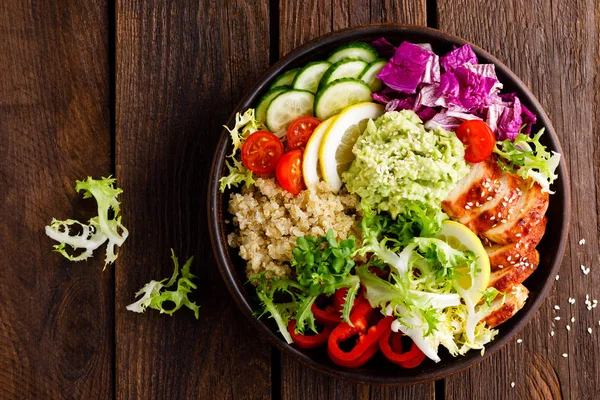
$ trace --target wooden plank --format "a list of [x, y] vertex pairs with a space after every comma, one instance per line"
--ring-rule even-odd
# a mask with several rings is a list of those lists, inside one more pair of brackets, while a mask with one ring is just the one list
[[54, 216], [59, 219], [75, 218], [84, 222], [93, 216], [95, 204], [75, 193], [75, 180], [91, 175], [97, 177], [111, 173], [110, 144], [108, 37], [107, 1], [103, 0], [85, 1], [35, 1], [6, 0], [0, 3], [0, 171], [0, 241], [2, 250], [0, 268], [0, 397], [9, 399], [109, 398], [113, 392], [113, 275], [110, 268], [103, 272], [103, 254], [85, 263], [73, 264], [52, 251], [53, 242], [44, 235], [44, 228]]
[[[381, 22], [394, 22], [426, 25], [426, 8], [425, 1], [414, 1], [406, 0], [398, 2], [383, 0], [372, 0], [369, 7], [365, 7], [364, 2], [351, 0], [333, 0], [329, 2], [296, 0], [292, 1], [280, 1], [280, 54], [284, 55], [307, 41], [331, 31], [357, 25]], [[326, 399], [347, 398], [374, 399], [385, 398], [433, 399], [434, 395], [434, 383], [417, 385], [410, 387], [383, 388], [350, 383], [332, 378], [316, 372], [300, 364], [282, 353], [281, 370], [281, 394], [283, 399]]]
[[[270, 350], [237, 309], [218, 273], [208, 235], [205, 199], [208, 173], [215, 146], [223, 124], [241, 95], [268, 66], [268, 2], [241, 1], [230, 3], [224, 9], [218, 0], [187, 2], [122, 0], [117, 3], [117, 37], [116, 142], [117, 174], [123, 190], [123, 216], [127, 218], [130, 236], [122, 252], [116, 275], [117, 398], [270, 398]], [[168, 255], [171, 246], [182, 260], [193, 254], [197, 258], [191, 270], [199, 277], [199, 289], [196, 299], [201, 306], [199, 322], [188, 310], [180, 310], [171, 318], [151, 310], [143, 315], [127, 312], [124, 307], [133, 300], [134, 294], [146, 281], [168, 277], [173, 269]]]
[[[573, 207], [570, 242], [560, 273], [560, 279], [534, 319], [517, 337], [524, 339], [521, 344], [511, 343], [480, 365], [446, 380], [447, 399], [462, 398], [466, 392], [477, 398], [499, 399], [520, 398], [545, 399], [562, 397], [576, 399], [591, 398], [600, 392], [600, 368], [597, 362], [600, 351], [598, 312], [586, 310], [585, 297], [588, 293], [591, 299], [600, 297], [600, 274], [593, 269], [599, 262], [598, 224], [600, 197], [598, 178], [600, 161], [599, 128], [600, 85], [598, 80], [600, 11], [593, 1], [574, 1], [562, 2], [513, 0], [504, 2], [483, 3], [473, 0], [437, 3], [440, 29], [462, 36], [487, 49], [514, 70], [533, 91], [548, 112], [561, 139], [571, 177]], [[580, 269], [581, 264], [591, 267], [591, 273], [585, 276]], [[568, 304], [569, 297], [575, 298], [575, 305]], [[554, 321], [554, 316], [561, 316], [561, 321]], [[586, 245], [577, 244], [583, 237]], [[571, 327], [570, 334], [565, 328], [568, 323]], [[560, 306], [559, 312], [553, 309], [554, 305]], [[592, 328], [591, 336], [586, 330]], [[555, 337], [549, 336], [553, 329]]]

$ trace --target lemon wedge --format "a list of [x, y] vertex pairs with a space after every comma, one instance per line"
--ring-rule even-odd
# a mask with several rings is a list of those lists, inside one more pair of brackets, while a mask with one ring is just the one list
[[468, 266], [455, 268], [460, 274], [455, 283], [462, 291], [461, 296], [469, 298], [473, 304], [477, 304], [481, 299], [483, 295], [483, 291], [486, 290], [489, 284], [491, 272], [489, 258], [480, 239], [468, 228], [464, 225], [457, 222], [447, 220], [442, 224], [442, 228], [436, 238], [442, 240], [452, 247], [458, 250], [470, 250], [474, 252], [477, 258], [476, 273], [472, 276]]
[[380, 116], [384, 113], [384, 106], [370, 102], [363, 102], [345, 108], [330, 125], [324, 134], [320, 145], [318, 158], [321, 174], [325, 182], [329, 183], [332, 189], [337, 192], [342, 186], [341, 174], [349, 168], [355, 157], [352, 151], [355, 142], [365, 129], [369, 119], [374, 119]]
[[319, 151], [322, 140], [325, 133], [331, 124], [338, 116], [334, 116], [320, 123], [314, 130], [304, 150], [302, 166], [304, 182], [309, 189], [314, 187], [321, 179], [319, 168]]

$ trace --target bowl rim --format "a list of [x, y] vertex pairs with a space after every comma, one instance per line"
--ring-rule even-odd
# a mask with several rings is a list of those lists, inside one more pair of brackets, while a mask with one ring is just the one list
[[547, 114], [535, 96], [516, 74], [497, 58], [478, 46], [458, 36], [434, 28], [407, 24], [382, 23], [357, 26], [331, 32], [313, 39], [291, 51], [269, 67], [236, 105], [227, 122], [227, 126], [231, 126], [240, 107], [262, 91], [264, 85], [296, 60], [312, 50], [344, 40], [349, 41], [360, 35], [379, 34], [380, 30], [388, 33], [421, 35], [458, 45], [469, 43], [478, 56], [486, 58], [518, 87], [519, 95], [524, 95], [538, 112], [539, 125], [545, 127], [553, 146], [560, 152], [562, 159], [558, 169], [559, 178], [562, 182], [562, 213], [563, 223], [555, 259], [551, 261], [551, 266], [546, 280], [530, 308], [523, 313], [511, 331], [487, 345], [484, 356], [468, 359], [456, 358], [454, 362], [435, 371], [429, 371], [419, 376], [382, 376], [366, 375], [359, 370], [347, 369], [335, 369], [314, 360], [295, 347], [288, 345], [284, 340], [253, 315], [251, 304], [239, 287], [234, 265], [229, 265], [227, 255], [228, 243], [222, 241], [219, 228], [220, 213], [219, 204], [219, 186], [220, 172], [227, 153], [229, 136], [224, 128], [217, 144], [210, 172], [207, 197], [209, 233], [213, 250], [220, 272], [229, 291], [238, 307], [245, 316], [260, 333], [265, 334], [271, 344], [312, 369], [330, 376], [357, 383], [371, 384], [384, 386], [417, 384], [445, 378], [465, 370], [487, 358], [508, 343], [535, 315], [555, 281], [552, 277], [556, 275], [561, 265], [568, 239], [568, 234], [570, 226], [571, 200], [570, 180], [563, 151], [557, 134]]

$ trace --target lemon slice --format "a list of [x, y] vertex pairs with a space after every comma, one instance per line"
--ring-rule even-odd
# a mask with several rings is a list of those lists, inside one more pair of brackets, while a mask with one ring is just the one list
[[331, 187], [334, 191], [338, 191], [342, 185], [341, 174], [349, 168], [355, 157], [351, 151], [357, 139], [363, 132], [367, 124], [369, 119], [374, 119], [380, 116], [384, 113], [384, 106], [370, 102], [363, 102], [345, 108], [330, 125], [324, 134], [319, 149], [319, 163], [322, 177], [325, 182], [329, 183]]
[[490, 265], [489, 258], [479, 238], [468, 228], [464, 225], [453, 221], [444, 221], [442, 228], [436, 237], [442, 240], [452, 247], [459, 250], [470, 250], [474, 252], [477, 258], [476, 272], [474, 276], [471, 275], [470, 270], [468, 266], [458, 267], [456, 269], [461, 275], [454, 283], [462, 290], [461, 296], [470, 298], [473, 304], [477, 304], [481, 299], [483, 295], [483, 291], [488, 287], [490, 279]]
[[324, 135], [331, 124], [338, 116], [334, 116], [322, 122], [316, 127], [307, 143], [303, 156], [302, 166], [304, 182], [309, 189], [314, 187], [321, 179], [318, 162], [319, 156], [319, 149]]

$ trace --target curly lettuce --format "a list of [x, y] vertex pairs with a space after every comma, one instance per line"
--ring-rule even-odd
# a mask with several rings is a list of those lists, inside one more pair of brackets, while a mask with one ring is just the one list
[[558, 177], [555, 171], [559, 164], [561, 155], [553, 151], [551, 152], [547, 151], [545, 146], [541, 144], [539, 140], [546, 129], [542, 128], [532, 137], [521, 133], [517, 135], [514, 141], [507, 139], [497, 143], [494, 152], [503, 158], [506, 162], [499, 161], [499, 165], [504, 169], [515, 172], [520, 176], [525, 179], [531, 178], [533, 182], [537, 182], [542, 187], [542, 191], [552, 194], [555, 193], [550, 190], [550, 186]]
[[[171, 315], [182, 307], [186, 307], [193, 311], [196, 319], [199, 318], [199, 306], [190, 300], [188, 296], [198, 286], [191, 281], [197, 277], [190, 272], [190, 268], [194, 258], [193, 256], [188, 259], [181, 270], [181, 276], [179, 276], [179, 264], [178, 259], [175, 255], [173, 249], [171, 249], [171, 256], [174, 266], [174, 270], [172, 275], [168, 282], [166, 278], [160, 281], [153, 280], [145, 284], [135, 295], [135, 297], [141, 296], [137, 301], [127, 306], [126, 309], [133, 312], [142, 313], [148, 308], [154, 309], [166, 314]], [[171, 287], [177, 282], [177, 288], [174, 290], [165, 290]], [[165, 302], [174, 307], [165, 308]]]
[[115, 246], [122, 246], [128, 235], [128, 231], [121, 222], [120, 209], [120, 204], [117, 199], [118, 195], [122, 193], [122, 189], [115, 187], [115, 179], [110, 177], [97, 180], [89, 177], [85, 180], [76, 182], [76, 192], [83, 192], [83, 198], [93, 198], [97, 201], [98, 215], [92, 218], [85, 224], [75, 220], [69, 219], [62, 221], [53, 218], [51, 224], [45, 227], [46, 235], [60, 243], [53, 246], [55, 251], [59, 253], [71, 261], [83, 261], [92, 256], [94, 251], [107, 241], [105, 263], [105, 267], [115, 261], [117, 257]]
[[242, 113], [237, 113], [235, 125], [231, 130], [228, 126], [224, 126], [229, 132], [232, 140], [233, 148], [232, 152], [228, 157], [231, 161], [226, 161], [226, 165], [228, 169], [229, 173], [220, 179], [220, 191], [223, 192], [227, 189], [238, 186], [243, 183], [248, 187], [254, 183], [252, 172], [245, 167], [241, 161], [236, 158], [238, 151], [241, 150], [242, 145], [249, 135], [257, 131], [265, 128], [255, 117], [255, 110], [251, 108]]

